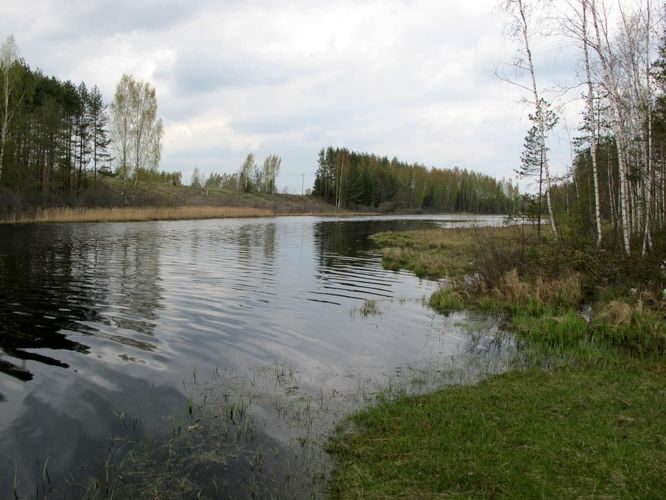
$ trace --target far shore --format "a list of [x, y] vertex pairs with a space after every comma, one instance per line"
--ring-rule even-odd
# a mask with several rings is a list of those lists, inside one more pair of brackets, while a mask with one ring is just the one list
[[306, 211], [300, 212], [275, 210], [263, 208], [243, 207], [197, 206], [180, 206], [178, 207], [125, 207], [103, 208], [72, 208], [68, 207], [40, 209], [33, 213], [25, 213], [12, 216], [8, 219], [0, 220], [0, 224], [47, 223], [104, 222], [134, 222], [143, 221], [233, 218], [269, 217], [290, 215], [295, 216], [327, 216], [356, 215], [352, 212], [332, 208], [330, 211]]
[[[389, 215], [434, 215], [430, 212], [407, 210], [398, 210], [389, 212], [377, 211], [356, 211], [337, 208], [333, 206], [320, 208], [316, 206], [290, 207], [281, 209], [248, 207], [200, 205], [184, 205], [173, 207], [113, 207], [109, 208], [67, 207], [53, 207], [15, 214], [0, 220], [0, 225], [54, 223], [89, 223], [162, 221], [231, 218], [247, 218], [293, 216], [349, 217], [358, 216]], [[457, 215], [476, 215], [461, 212]]]

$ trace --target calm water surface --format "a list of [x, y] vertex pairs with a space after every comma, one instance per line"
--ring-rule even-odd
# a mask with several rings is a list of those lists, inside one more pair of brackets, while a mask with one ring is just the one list
[[378, 385], [419, 390], [455, 378], [452, 373], [470, 374], [471, 354], [492, 350], [493, 324], [461, 314], [445, 317], [433, 314], [422, 303], [438, 285], [408, 273], [382, 270], [380, 255], [366, 236], [379, 231], [422, 227], [500, 224], [501, 218], [435, 217], [375, 217], [339, 220], [313, 217], [102, 224], [0, 226], [0, 497], [152, 496], [156, 494], [217, 497], [304, 496], [319, 492], [328, 463], [321, 441], [343, 414], [372, 400]]

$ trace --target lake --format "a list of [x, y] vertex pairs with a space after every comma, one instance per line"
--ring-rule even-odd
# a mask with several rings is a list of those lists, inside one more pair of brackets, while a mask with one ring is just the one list
[[167, 497], [301, 497], [321, 495], [330, 462], [322, 450], [327, 436], [344, 415], [375, 400], [377, 396], [429, 390], [447, 383], [466, 382], [504, 368], [512, 342], [497, 342], [498, 327], [492, 319], [464, 314], [436, 315], [425, 304], [438, 283], [382, 268], [380, 253], [367, 236], [380, 231], [419, 228], [501, 224], [501, 217], [456, 215], [346, 218], [297, 217], [105, 224], [57, 224], [2, 226], [0, 232], [0, 491], [1, 497]]

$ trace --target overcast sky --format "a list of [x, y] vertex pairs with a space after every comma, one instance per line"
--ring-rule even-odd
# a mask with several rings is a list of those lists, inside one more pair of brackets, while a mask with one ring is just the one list
[[[313, 184], [318, 150], [329, 145], [388, 156], [429, 166], [466, 168], [497, 177], [513, 178], [528, 125], [527, 107], [519, 103], [523, 92], [492, 75], [497, 65], [511, 60], [515, 50], [511, 41], [503, 38], [503, 19], [494, 10], [495, 0], [250, 0], [246, 1], [136, 0], [1, 0], [0, 37], [14, 34], [21, 55], [32, 68], [41, 68], [45, 74], [101, 87], [106, 101], [111, 102], [115, 86], [124, 72], [154, 84], [165, 129], [162, 170], [180, 170], [188, 183], [195, 166], [203, 173], [236, 171], [249, 151], [260, 161], [271, 152], [283, 158], [278, 186], [300, 193], [303, 173], [306, 189]], [[546, 41], [534, 46], [544, 86], [568, 79], [574, 70], [564, 52], [551, 49]], [[555, 172], [564, 171], [569, 155], [566, 145], [553, 141]]]

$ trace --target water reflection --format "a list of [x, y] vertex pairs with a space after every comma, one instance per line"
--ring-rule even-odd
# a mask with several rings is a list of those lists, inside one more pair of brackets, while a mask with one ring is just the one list
[[[63, 474], [82, 463], [103, 464], [104, 437], [118, 434], [118, 415], [130, 416], [141, 423], [140, 432], [153, 437], [173, 432], [172, 414], [187, 407], [193, 388], [183, 382], [193, 380], [200, 389], [201, 373], [234, 372], [243, 382], [237, 392], [217, 385], [201, 397], [202, 402], [221, 399], [211, 417], [231, 428], [237, 424], [227, 412], [240, 400], [256, 393], [249, 406], [257, 428], [253, 453], [267, 447], [289, 447], [303, 429], [292, 429], [290, 408], [304, 421], [330, 422], [358, 402], [359, 388], [405, 367], [435, 364], [437, 360], [466, 352], [470, 338], [459, 325], [461, 317], [442, 318], [428, 312], [419, 300], [435, 289], [436, 283], [420, 280], [409, 273], [385, 271], [369, 235], [378, 231], [463, 223], [449, 220], [365, 218], [343, 221], [302, 217], [294, 218], [162, 222], [129, 224], [10, 226], [0, 228], [0, 410], [0, 450], [26, 470], [21, 483], [28, 486], [39, 478], [33, 457], [49, 458], [53, 470]], [[212, 466], [211, 472], [247, 470], [247, 465]], [[0, 486], [11, 481], [11, 468], [0, 468]], [[202, 434], [198, 446], [212, 453], [210, 435]], [[367, 300], [373, 302], [373, 314], [356, 314]], [[260, 394], [256, 392], [261, 379], [269, 380]], [[149, 460], [167, 453], [162, 447]], [[312, 413], [320, 394], [319, 414]], [[335, 408], [337, 413], [324, 414], [324, 408]]]
[[24, 381], [34, 378], [27, 367], [27, 361], [32, 360], [48, 365], [66, 368], [67, 364], [51, 356], [30, 351], [36, 349], [58, 350], [62, 349], [84, 353], [88, 352], [88, 347], [82, 343], [68, 339], [63, 331], [75, 328], [77, 319], [86, 320], [94, 319], [96, 315], [92, 307], [93, 303], [77, 284], [76, 276], [84, 271], [89, 264], [86, 259], [78, 260], [73, 253], [75, 249], [71, 240], [71, 233], [65, 230], [55, 239], [42, 229], [32, 232], [13, 227], [5, 229], [0, 255], [0, 343], [5, 359], [0, 360], [0, 372]]
[[117, 225], [101, 226], [20, 226], [3, 228], [3, 237], [0, 246], [0, 346], [5, 357], [0, 362], [0, 372], [25, 381], [34, 378], [25, 362], [30, 361], [65, 368], [70, 366], [51, 353], [63, 350], [85, 354], [90, 352], [89, 342], [84, 339], [89, 335], [141, 349], [151, 349], [155, 347], [145, 336], [152, 336], [160, 307], [161, 293], [159, 269], [160, 234], [156, 229]]
[[[393, 298], [394, 294], [392, 287], [400, 283], [400, 278], [384, 271], [379, 264], [374, 244], [368, 237], [376, 232], [398, 230], [405, 227], [405, 221], [397, 220], [374, 219], [323, 221], [314, 225], [314, 239], [317, 250], [317, 278], [322, 284], [318, 290], [310, 292], [316, 296], [307, 300], [342, 305], [341, 299], [366, 300]], [[423, 220], [411, 221], [410, 228], [436, 227], [432, 221]]]

